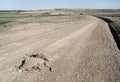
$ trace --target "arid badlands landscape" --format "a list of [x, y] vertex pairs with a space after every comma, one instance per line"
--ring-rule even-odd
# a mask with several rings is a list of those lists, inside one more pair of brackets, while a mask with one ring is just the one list
[[81, 10], [75, 9], [77, 10], [67, 9], [57, 9], [53, 10], [49, 10], [27, 11], [0, 11], [0, 82], [120, 82], [120, 50], [119, 52], [120, 46], [120, 10]]

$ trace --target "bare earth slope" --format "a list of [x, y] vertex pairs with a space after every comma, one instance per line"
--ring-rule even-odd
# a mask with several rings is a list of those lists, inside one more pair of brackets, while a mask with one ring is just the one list
[[92, 35], [90, 39], [88, 40], [89, 42], [87, 46], [86, 46], [84, 50], [87, 52], [84, 52], [80, 58], [79, 64], [78, 64], [73, 73], [73, 77], [71, 82], [80, 82], [78, 81], [83, 82], [119, 82], [120, 80], [120, 63], [119, 65], [120, 61], [120, 56], [119, 51], [114, 41], [107, 24], [103, 21], [101, 21], [101, 24], [100, 22], [98, 28], [94, 29], [94, 32], [90, 35]]
[[[0, 60], [0, 82], [119, 82], [120, 78], [120, 54], [113, 37], [111, 33], [107, 23], [100, 19], [90, 16], [82, 16], [80, 17], [72, 17], [73, 21], [57, 23], [58, 24], [47, 23], [49, 24], [44, 24], [36, 23], [36, 22], [24, 25], [21, 25], [17, 27], [13, 27], [12, 30], [13, 33], [2, 34], [1, 32], [0, 37], [0, 55], [1, 53]], [[41, 65], [41, 71], [39, 72], [17, 72], [15, 66], [20, 64], [23, 57], [26, 57], [25, 54], [34, 54], [32, 53], [37, 52], [41, 53], [49, 60], [48, 63], [51, 68], [52, 69], [48, 69]], [[30, 64], [32, 64], [28, 62], [31, 61], [28, 59], [26, 65], [27, 63], [26, 68]], [[42, 63], [42, 60], [38, 61]], [[24, 27], [25, 28], [20, 28], [20, 27]], [[33, 63], [37, 63], [36, 61]], [[78, 19], [76, 20], [73, 19]]]

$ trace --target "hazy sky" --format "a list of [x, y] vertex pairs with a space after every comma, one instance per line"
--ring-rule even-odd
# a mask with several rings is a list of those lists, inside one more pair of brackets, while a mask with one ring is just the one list
[[40, 9], [46, 9], [61, 8], [82, 8], [86, 9], [84, 8], [95, 9], [120, 9], [120, 0], [0, 0], [0, 10], [12, 10], [10, 9], [15, 10], [19, 10], [23, 9], [21, 10], [27, 9], [31, 10], [33, 9], [37, 9], [35, 10]]

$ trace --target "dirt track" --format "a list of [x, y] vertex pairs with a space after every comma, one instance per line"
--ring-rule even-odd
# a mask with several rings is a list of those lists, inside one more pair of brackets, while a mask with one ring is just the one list
[[[1, 55], [0, 60], [0, 81], [3, 82], [119, 82], [120, 78], [120, 54], [113, 37], [111, 33], [107, 23], [100, 19], [90, 16], [80, 16], [78, 20], [78, 18], [79, 17], [72, 17], [72, 19], [77, 19], [77, 20], [74, 21], [64, 22], [53, 24], [54, 23], [42, 24], [33, 22], [33, 23], [22, 25], [15, 27], [12, 28], [10, 33], [2, 34], [1, 32], [0, 37], [0, 51]], [[27, 54], [32, 54], [36, 52], [42, 53], [49, 59], [49, 63], [52, 69], [52, 73], [47, 69], [43, 67], [40, 67], [43, 69], [39, 72], [17, 72], [15, 66], [20, 64], [22, 58], [27, 56], [24, 55]]]

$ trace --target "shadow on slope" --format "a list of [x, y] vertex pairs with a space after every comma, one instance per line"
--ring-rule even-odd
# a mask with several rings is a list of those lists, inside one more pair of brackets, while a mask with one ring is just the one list
[[109, 24], [110, 30], [113, 36], [118, 48], [119, 48], [120, 51], [120, 24], [117, 22], [115, 22], [107, 18], [95, 16], [95, 17], [99, 18], [103, 20]]

